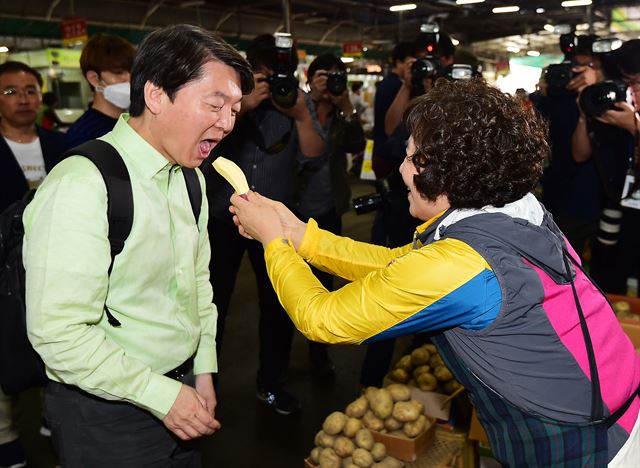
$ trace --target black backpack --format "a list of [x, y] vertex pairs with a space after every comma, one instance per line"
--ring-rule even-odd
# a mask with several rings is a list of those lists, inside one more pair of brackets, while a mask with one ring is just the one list
[[[26, 328], [25, 285], [25, 272], [22, 260], [22, 244], [24, 233], [22, 218], [24, 210], [33, 197], [36, 190], [31, 190], [20, 200], [12, 204], [0, 214], [0, 300], [0, 385], [5, 394], [12, 395], [31, 387], [44, 385], [47, 381], [44, 364], [27, 339]], [[117, 150], [109, 144], [100, 140], [91, 140], [63, 154], [60, 159], [74, 155], [81, 155], [91, 160], [99, 170], [104, 180], [107, 192], [108, 202], [109, 239], [111, 250], [111, 263], [108, 271], [110, 275], [115, 257], [121, 252], [132, 227], [134, 207], [130, 177], [125, 164]], [[199, 218], [202, 199], [201, 187], [195, 170], [182, 167], [182, 171], [184, 175], [189, 198], [196, 222]], [[104, 305], [104, 310], [111, 325], [117, 328], [120, 324]]]

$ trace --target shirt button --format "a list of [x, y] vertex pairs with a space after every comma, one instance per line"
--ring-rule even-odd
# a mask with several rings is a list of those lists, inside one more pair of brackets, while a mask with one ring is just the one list
[[251, 189], [255, 191], [255, 186], [253, 185], [251, 185]]
[[256, 169], [257, 167], [257, 166], [255, 163], [252, 167], [254, 168], [252, 169]]

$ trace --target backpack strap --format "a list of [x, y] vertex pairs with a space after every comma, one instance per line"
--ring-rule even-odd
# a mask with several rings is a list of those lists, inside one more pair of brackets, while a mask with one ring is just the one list
[[185, 181], [190, 202], [196, 223], [197, 226], [201, 210], [202, 198], [202, 191], [199, 179], [195, 169], [182, 167], [182, 171], [184, 175]]

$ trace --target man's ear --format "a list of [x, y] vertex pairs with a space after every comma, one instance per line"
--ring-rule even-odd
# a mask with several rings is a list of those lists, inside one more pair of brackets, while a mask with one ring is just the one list
[[100, 86], [100, 79], [99, 75], [96, 71], [90, 70], [85, 73], [85, 77], [89, 84], [94, 88]]
[[152, 114], [156, 115], [161, 112], [168, 101], [168, 97], [165, 92], [162, 88], [147, 80], [144, 87], [144, 96], [145, 104]]

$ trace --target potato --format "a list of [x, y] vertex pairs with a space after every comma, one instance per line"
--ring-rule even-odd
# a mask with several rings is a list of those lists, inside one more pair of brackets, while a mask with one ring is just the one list
[[336, 438], [333, 448], [336, 454], [341, 457], [346, 457], [352, 455], [352, 454], [356, 447], [355, 446], [351, 439], [344, 436], [340, 436]]
[[400, 383], [406, 383], [409, 379], [409, 374], [406, 370], [399, 368], [395, 368], [397, 369], [392, 370], [388, 375], [389, 378], [394, 381]]
[[317, 465], [319, 462], [319, 457], [321, 449], [322, 448], [316, 447], [315, 448], [311, 450], [309, 457], [312, 462]]
[[431, 355], [437, 354], [438, 353], [437, 348], [434, 344], [428, 343], [421, 346], [421, 348], [423, 348], [427, 350]]
[[384, 423], [382, 419], [376, 417], [372, 411], [367, 411], [363, 417], [362, 422], [365, 427], [371, 430], [379, 431], [384, 428]]
[[319, 461], [319, 468], [341, 468], [341, 459], [335, 452], [332, 448], [325, 448], [320, 452]]
[[454, 378], [452, 374], [446, 366], [442, 365], [434, 368], [434, 372], [433, 373], [436, 378], [441, 382], [446, 382]]
[[343, 413], [338, 411], [335, 411], [328, 416], [325, 420], [322, 427], [323, 427], [324, 432], [330, 435], [335, 435], [340, 433], [344, 427], [347, 420], [347, 416]]
[[392, 457], [388, 456], [387, 457], [383, 459], [380, 463], [380, 468], [402, 468], [404, 465], [404, 463]]
[[385, 458], [386, 454], [386, 449], [385, 445], [379, 442], [376, 442], [372, 448], [371, 450], [371, 454], [375, 462], [378, 462]]
[[398, 369], [402, 369], [408, 372], [410, 372], [413, 366], [412, 367], [411, 360], [411, 356], [409, 355], [405, 355], [396, 363], [395, 368]]
[[422, 365], [420, 366], [415, 368], [412, 373], [413, 379], [417, 380], [418, 376], [421, 374], [425, 373], [429, 373], [431, 369], [429, 365]]
[[366, 449], [370, 451], [374, 444], [374, 440], [371, 432], [367, 429], [362, 429], [358, 431], [355, 437], [356, 445], [360, 448]]
[[343, 466], [345, 468], [359, 468], [357, 464], [356, 466], [355, 464], [351, 462], [352, 463], [345, 464], [347, 465], [343, 464]]
[[372, 402], [375, 395], [379, 389], [379, 388], [371, 386], [367, 387], [364, 393], [364, 395], [370, 406]]
[[392, 384], [385, 387], [391, 395], [394, 402], [397, 401], [408, 401], [411, 397], [411, 391], [409, 387], [405, 385], [399, 384]]
[[432, 355], [429, 360], [429, 365], [433, 368], [437, 367], [439, 365], [444, 365], [444, 362], [441, 357], [437, 354], [433, 355]]
[[430, 353], [426, 349], [422, 348], [418, 348], [413, 350], [411, 354], [411, 362], [414, 367], [424, 365], [429, 363]]
[[320, 447], [324, 448], [328, 448], [333, 447], [334, 441], [335, 441], [335, 437], [327, 434], [322, 430], [317, 433], [317, 434], [315, 438], [315, 444]]
[[444, 383], [442, 386], [444, 393], [451, 395], [453, 393], [463, 386], [458, 382], [453, 379]]
[[375, 392], [370, 403], [371, 408], [376, 417], [381, 419], [385, 419], [390, 416], [392, 411], [394, 402], [391, 393], [387, 389], [383, 388]]
[[343, 429], [343, 433], [346, 437], [353, 438], [358, 431], [362, 428], [362, 420], [355, 418], [348, 418]]
[[352, 454], [354, 464], [359, 467], [368, 468], [372, 466], [374, 461], [372, 455], [369, 451], [362, 448], [357, 448], [359, 449], [354, 450], [353, 455]]
[[427, 420], [425, 416], [422, 413], [417, 420], [412, 422], [406, 422], [403, 428], [403, 431], [408, 437], [413, 438], [417, 437], [418, 435], [422, 433], [426, 426]]
[[394, 417], [388, 417], [384, 422], [385, 427], [388, 431], [392, 431], [397, 430], [402, 428], [403, 424], [403, 423], [393, 418]]
[[417, 381], [418, 388], [423, 391], [434, 391], [438, 385], [438, 382], [435, 376], [429, 373], [423, 373], [418, 376]]
[[363, 396], [361, 396], [353, 402], [347, 406], [346, 411], [347, 416], [354, 418], [362, 418], [368, 409], [368, 403], [367, 399]]
[[404, 422], [411, 422], [417, 420], [422, 412], [423, 408], [422, 404], [414, 400], [406, 402], [399, 402], [395, 403], [392, 413], [393, 418], [399, 421]]

